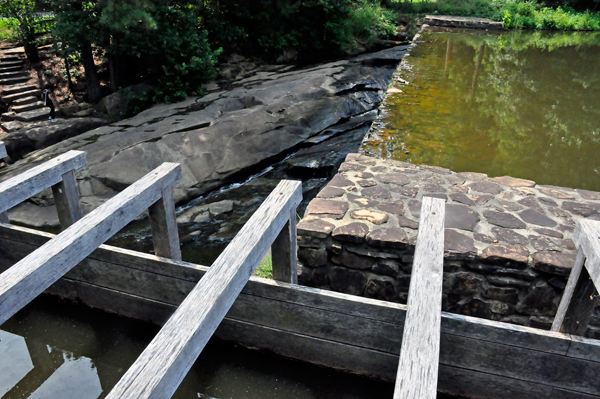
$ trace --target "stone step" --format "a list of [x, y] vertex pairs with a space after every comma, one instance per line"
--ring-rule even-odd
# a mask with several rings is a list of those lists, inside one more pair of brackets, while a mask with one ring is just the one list
[[44, 107], [44, 103], [40, 101], [20, 106], [13, 106], [11, 110], [17, 113], [21, 113], [34, 110], [39, 109]]
[[22, 122], [16, 121], [13, 121], [9, 122], [5, 122], [0, 125], [3, 130], [8, 133], [10, 133], [18, 130], [24, 126]]
[[7, 66], [3, 67], [0, 63], [0, 73], [21, 71], [20, 70], [24, 67], [21, 65]]
[[0, 72], [0, 80], [15, 78], [24, 77], [28, 77], [30, 76], [28, 72], [26, 71], [16, 71], [14, 72]]
[[24, 60], [18, 60], [16, 61], [1, 61], [0, 64], [0, 68], [4, 67], [21, 66], [21, 68], [24, 64]]
[[28, 76], [19, 77], [4, 79], [0, 79], [0, 85], [17, 85], [22, 83], [26, 83], [30, 78], [29, 74]]
[[14, 121], [16, 118], [16, 113], [12, 111], [8, 112], [7, 112], [0, 115], [2, 121]]
[[2, 63], [7, 62], [22, 61], [24, 60], [20, 57], [16, 55], [8, 55], [4, 56], [1, 56], [0, 58], [0, 62]]
[[42, 93], [40, 89], [33, 89], [35, 90], [30, 90], [4, 96], [2, 96], [1, 101], [4, 103], [11, 103], [15, 102], [20, 99], [30, 97], [35, 97], [39, 99]]
[[25, 54], [24, 47], [22, 46], [18, 47], [14, 47], [3, 52], [4, 55], [10, 55], [19, 54], [23, 55]]
[[13, 105], [18, 106], [20, 106], [33, 103], [40, 101], [40, 98], [35, 96], [26, 96], [13, 101]]
[[16, 120], [23, 122], [29, 122], [48, 119], [50, 114], [50, 110], [47, 106], [36, 110], [20, 113], [16, 115]]
[[36, 86], [32, 84], [27, 84], [29, 85], [22, 85], [10, 87], [7, 87], [2, 89], [2, 93], [4, 97], [14, 94], [21, 93], [33, 90], [39, 90]]

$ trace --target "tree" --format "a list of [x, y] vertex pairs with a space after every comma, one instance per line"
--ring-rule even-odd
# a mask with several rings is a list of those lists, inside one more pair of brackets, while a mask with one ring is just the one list
[[31, 63], [35, 63], [39, 62], [39, 56], [36, 43], [36, 27], [42, 18], [36, 3], [34, 0], [0, 0], [0, 13], [4, 16], [15, 19], [17, 35], [23, 44], [27, 57]]

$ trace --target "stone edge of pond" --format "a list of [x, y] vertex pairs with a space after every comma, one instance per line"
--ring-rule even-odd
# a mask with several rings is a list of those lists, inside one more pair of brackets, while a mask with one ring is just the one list
[[[302, 265], [299, 280], [304, 284], [357, 295], [398, 302], [406, 302], [422, 197], [431, 196], [444, 199], [446, 203], [444, 310], [517, 324], [549, 329], [575, 258], [576, 250], [572, 237], [576, 221], [585, 218], [600, 220], [600, 192], [541, 185], [532, 181], [505, 176], [491, 178], [481, 173], [468, 172], [456, 173], [448, 169], [424, 165], [418, 166], [394, 160], [382, 160], [358, 154], [349, 154], [336, 175], [308, 206], [304, 218], [298, 225], [299, 258]], [[592, 318], [587, 336], [600, 338], [600, 319]]]

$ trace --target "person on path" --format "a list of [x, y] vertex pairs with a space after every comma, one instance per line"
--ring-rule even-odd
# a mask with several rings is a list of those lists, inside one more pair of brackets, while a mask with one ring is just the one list
[[52, 99], [50, 90], [46, 89], [43, 91], [44, 106], [48, 106], [50, 109], [50, 114], [49, 119], [53, 122], [58, 122], [55, 118], [55, 107]]

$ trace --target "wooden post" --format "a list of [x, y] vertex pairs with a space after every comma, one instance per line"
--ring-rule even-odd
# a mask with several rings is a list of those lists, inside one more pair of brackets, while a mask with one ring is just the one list
[[[1, 140], [0, 142], [0, 159], [2, 159], [6, 157], [7, 155], [6, 149], [4, 144]], [[7, 213], [5, 212], [0, 212], [0, 223], [4, 223], [8, 224], [9, 223], [9, 219]]]
[[160, 199], [163, 190], [176, 184], [181, 178], [181, 168], [179, 164], [164, 163], [70, 227], [0, 275], [0, 325], [4, 322], [69, 271], [92, 252], [146, 209]]
[[297, 275], [297, 239], [296, 216], [296, 207], [290, 211], [290, 218], [275, 240], [271, 248], [273, 273], [273, 279], [279, 281], [295, 284], [298, 284]]
[[584, 335], [591, 317], [598, 302], [598, 287], [600, 287], [600, 221], [580, 220], [576, 226], [573, 239], [579, 249], [575, 264], [572, 270], [552, 326], [552, 330], [575, 335]]
[[158, 256], [178, 260], [182, 259], [175, 212], [175, 208], [173, 196], [173, 187], [171, 186], [162, 191], [162, 198], [149, 208], [149, 212], [153, 238], [155, 253]]
[[69, 172], [76, 171], [85, 167], [86, 163], [85, 153], [80, 151], [70, 151], [39, 165], [5, 181], [0, 183], [0, 213], [3, 213], [31, 197], [46, 189], [63, 182], [63, 176]]
[[402, 341], [399, 365], [395, 386], [394, 399], [435, 399], [437, 395], [441, 318], [443, 272], [445, 200], [424, 196], [422, 204], [420, 221], [411, 276], [407, 306], [407, 311]]
[[108, 395], [106, 399], [166, 399], [171, 397], [224, 317], [231, 307], [267, 250], [289, 219], [291, 211], [300, 203], [302, 196], [301, 182], [282, 181], [269, 196], [221, 254], [132, 366]]
[[55, 199], [57, 211], [62, 230], [64, 230], [83, 217], [83, 213], [80, 202], [80, 199], [75, 176], [75, 172], [72, 170], [62, 175], [62, 181], [52, 186], [53, 195]]

